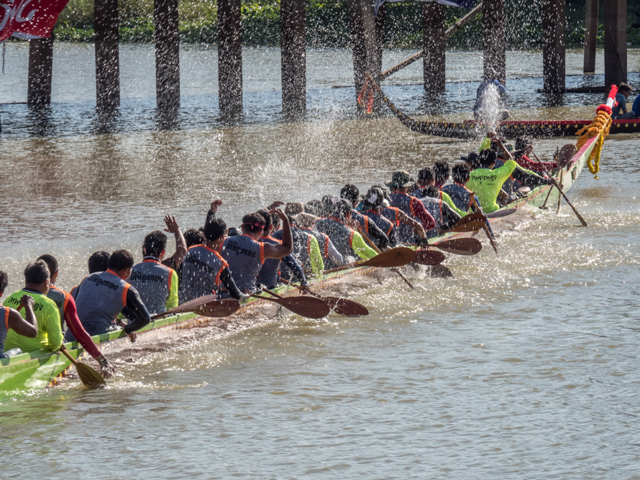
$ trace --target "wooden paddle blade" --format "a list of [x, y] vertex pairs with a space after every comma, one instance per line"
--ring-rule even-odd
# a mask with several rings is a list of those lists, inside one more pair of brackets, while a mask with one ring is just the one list
[[78, 375], [84, 386], [90, 389], [94, 389], [103, 388], [106, 386], [106, 382], [102, 376], [94, 369], [88, 365], [80, 362], [77, 362], [75, 365]]
[[381, 267], [385, 267], [387, 268], [403, 266], [413, 261], [415, 257], [415, 251], [407, 247], [397, 247], [383, 252], [376, 256], [358, 265], [359, 266]]
[[432, 250], [417, 250], [415, 253], [415, 257], [414, 262], [422, 265], [433, 266], [438, 265], [444, 261], [446, 257], [443, 253], [438, 251]]
[[331, 310], [328, 304], [321, 299], [309, 296], [297, 296], [295, 297], [287, 297], [279, 299], [272, 299], [272, 300], [296, 314], [307, 318], [318, 319], [327, 316]]
[[458, 239], [447, 240], [431, 245], [449, 253], [463, 255], [474, 255], [480, 252], [482, 248], [482, 245], [480, 241], [474, 238], [462, 238]]
[[213, 317], [217, 318], [229, 316], [236, 312], [240, 307], [238, 300], [232, 299], [227, 299], [223, 300], [218, 300], [207, 303], [193, 312], [208, 317]]
[[365, 316], [369, 314], [368, 309], [363, 305], [354, 301], [337, 297], [324, 297], [323, 295], [322, 300], [325, 301], [334, 312], [338, 314], [350, 317]]
[[516, 208], [509, 208], [507, 209], [500, 209], [496, 211], [486, 214], [486, 218], [501, 218], [512, 214], [518, 211], [517, 210]]
[[485, 217], [480, 211], [467, 215], [456, 222], [448, 231], [451, 232], [473, 232], [482, 229], [485, 223]]

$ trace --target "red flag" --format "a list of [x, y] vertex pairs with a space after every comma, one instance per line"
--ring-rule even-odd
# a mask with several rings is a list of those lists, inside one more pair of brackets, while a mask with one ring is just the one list
[[0, 0], [0, 35], [0, 42], [4, 41], [12, 35], [23, 38], [48, 38], [50, 35], [59, 15], [69, 1], [67, 0]]

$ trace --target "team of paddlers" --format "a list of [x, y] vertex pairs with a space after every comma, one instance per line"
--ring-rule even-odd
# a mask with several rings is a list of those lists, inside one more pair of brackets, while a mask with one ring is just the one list
[[[478, 209], [486, 213], [498, 210], [498, 201], [508, 202], [520, 190], [550, 183], [550, 178], [536, 172], [551, 171], [557, 165], [550, 163], [542, 166], [528, 159], [531, 149], [530, 141], [518, 139], [515, 151], [494, 135], [488, 135], [478, 153], [471, 153], [451, 169], [445, 160], [421, 169], [415, 182], [406, 171], [396, 171], [385, 185], [373, 185], [362, 197], [356, 185], [345, 185], [338, 196], [328, 195], [305, 204], [276, 202], [264, 209], [244, 216], [239, 229], [228, 227], [217, 214], [222, 201], [213, 201], [203, 227], [182, 232], [173, 216], [165, 216], [166, 231], [175, 236], [176, 252], [166, 258], [167, 235], [158, 229], [146, 235], [142, 246], [143, 260], [136, 265], [132, 254], [125, 250], [94, 253], [88, 260], [89, 275], [68, 294], [55, 286], [59, 275], [58, 261], [47, 253], [25, 268], [25, 287], [6, 298], [0, 310], [0, 356], [41, 349], [57, 351], [65, 341], [77, 340], [99, 363], [103, 374], [109, 375], [115, 370], [90, 337], [121, 328], [135, 341], [136, 331], [148, 324], [153, 316], [185, 302], [215, 293], [220, 298], [234, 298], [241, 301], [262, 288], [274, 288], [282, 281], [296, 281], [306, 289], [308, 276], [321, 277], [324, 271], [361, 259], [366, 260], [389, 248], [402, 244], [419, 244], [444, 233], [462, 217]], [[8, 285], [7, 275], [0, 270], [0, 296]]]

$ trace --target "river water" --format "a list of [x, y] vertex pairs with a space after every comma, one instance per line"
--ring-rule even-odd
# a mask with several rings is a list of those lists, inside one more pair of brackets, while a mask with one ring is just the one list
[[[352, 291], [353, 298], [369, 307], [370, 316], [356, 319], [333, 316], [315, 322], [288, 315], [254, 328], [220, 337], [205, 333], [173, 348], [118, 361], [120, 375], [103, 391], [83, 391], [78, 381], [0, 405], [0, 477], [59, 478], [70, 475], [100, 479], [158, 478], [478, 478], [637, 479], [640, 460], [638, 339], [640, 199], [638, 195], [640, 135], [617, 135], [606, 141], [598, 180], [585, 170], [569, 196], [590, 225], [582, 229], [567, 206], [531, 216], [499, 235], [499, 257], [486, 246], [476, 257], [450, 257], [446, 262], [455, 278], [435, 279], [412, 275], [415, 291], [393, 277]], [[43, 127], [22, 105], [0, 105], [3, 127], [1, 142], [0, 266], [11, 274], [8, 293], [20, 287], [23, 266], [42, 253], [53, 253], [61, 263], [60, 287], [68, 289], [84, 276], [88, 254], [99, 249], [130, 248], [140, 259], [140, 244], [146, 232], [162, 227], [163, 214], [174, 213], [183, 229], [200, 226], [212, 197], [225, 200], [219, 214], [232, 226], [244, 214], [273, 200], [308, 201], [352, 181], [362, 189], [387, 179], [397, 167], [413, 172], [441, 158], [452, 160], [477, 147], [476, 142], [442, 139], [411, 134], [392, 117], [364, 121], [353, 116], [354, 89], [330, 87], [352, 82], [351, 58], [346, 50], [309, 51], [309, 119], [292, 125], [279, 119], [279, 50], [251, 48], [245, 56], [245, 124], [224, 127], [217, 124], [215, 51], [201, 47], [183, 47], [183, 107], [179, 131], [157, 131], [153, 111], [153, 50], [147, 46], [123, 46], [123, 110], [105, 134], [94, 128], [91, 46], [59, 45], [55, 54], [68, 64], [54, 64], [54, 103]], [[540, 52], [509, 53], [509, 100], [513, 118], [590, 118], [600, 95], [566, 95], [559, 106], [539, 92], [541, 67]], [[448, 79], [443, 111], [447, 118], [464, 118], [471, 107], [482, 64], [479, 52], [449, 52]], [[0, 81], [2, 103], [26, 100], [26, 50], [22, 44], [7, 45], [7, 73]], [[401, 85], [420, 82], [420, 65], [400, 75], [386, 92], [413, 114], [426, 111], [420, 85]], [[603, 80], [580, 76], [580, 51], [568, 54], [569, 84], [580, 85]], [[537, 141], [537, 155], [548, 158], [567, 139]], [[408, 54], [394, 50], [384, 57], [388, 67]], [[632, 49], [629, 64], [634, 71], [640, 55]]]

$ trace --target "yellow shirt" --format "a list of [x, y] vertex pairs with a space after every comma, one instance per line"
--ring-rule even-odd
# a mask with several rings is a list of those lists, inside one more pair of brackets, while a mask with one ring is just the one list
[[[37, 320], [38, 328], [38, 332], [35, 338], [30, 338], [20, 335], [13, 330], [9, 330], [5, 343], [5, 351], [15, 348], [19, 348], [24, 352], [26, 352], [43, 349], [53, 351], [58, 350], [62, 344], [63, 340], [59, 311], [54, 301], [50, 299], [45, 295], [29, 290], [23, 289], [11, 295], [4, 301], [3, 305], [17, 310], [20, 305], [20, 300], [24, 294], [32, 297], [35, 303], [33, 309]], [[20, 314], [26, 319], [26, 313], [24, 309], [20, 309]]]

